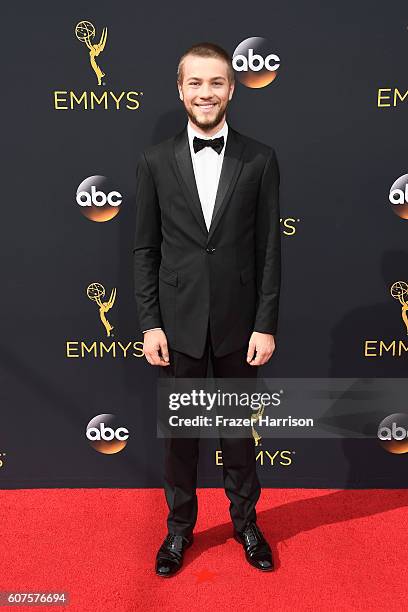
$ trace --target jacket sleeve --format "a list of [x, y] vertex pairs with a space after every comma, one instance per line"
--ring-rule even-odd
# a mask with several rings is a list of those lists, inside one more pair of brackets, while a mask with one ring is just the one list
[[158, 288], [158, 277], [161, 258], [161, 215], [158, 197], [153, 177], [144, 153], [142, 153], [138, 161], [136, 173], [136, 224], [133, 249], [134, 293], [137, 307], [140, 329], [144, 330], [163, 326], [160, 312]]
[[258, 197], [256, 219], [256, 265], [257, 287], [257, 304], [254, 331], [269, 333], [275, 335], [277, 330], [281, 276], [281, 242], [279, 196], [279, 185], [280, 179], [278, 162], [275, 151], [271, 148], [271, 153], [266, 162], [262, 178]]

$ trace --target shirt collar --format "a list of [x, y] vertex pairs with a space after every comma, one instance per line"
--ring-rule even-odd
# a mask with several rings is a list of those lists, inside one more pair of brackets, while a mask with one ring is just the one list
[[228, 125], [226, 119], [223, 126], [217, 133], [216, 133], [211, 136], [206, 137], [197, 132], [191, 125], [189, 120], [187, 124], [187, 129], [189, 140], [191, 150], [193, 150], [193, 138], [196, 136], [203, 139], [213, 139], [224, 135], [224, 151], [225, 149], [228, 132]]

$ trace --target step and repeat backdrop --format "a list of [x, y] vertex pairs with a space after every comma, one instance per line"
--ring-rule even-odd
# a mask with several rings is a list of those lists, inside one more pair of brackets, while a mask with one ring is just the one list
[[[188, 1], [158, 4], [126, 2], [47, 2], [8, 5], [3, 35], [2, 152], [2, 267], [1, 368], [0, 487], [5, 488], [38, 487], [161, 487], [164, 443], [156, 434], [156, 370], [146, 362], [134, 299], [132, 246], [135, 227], [136, 159], [146, 147], [177, 134], [188, 122], [175, 84], [178, 58], [194, 43], [211, 40], [225, 48], [233, 58], [236, 86], [226, 119], [236, 130], [276, 148], [281, 174], [281, 224], [283, 275], [277, 350], [270, 363], [262, 368], [262, 376], [277, 379], [405, 379], [408, 360], [408, 152], [405, 131], [408, 108], [408, 10], [402, 0], [376, 5], [369, 1], [332, 3], [320, 1], [207, 3], [198, 10]], [[408, 468], [404, 402], [391, 401], [384, 413], [367, 410], [366, 427], [372, 429], [387, 418], [395, 444], [381, 443], [378, 437], [256, 439], [259, 476], [265, 487], [406, 487]], [[200, 486], [222, 486], [222, 457], [217, 440], [202, 440], [199, 473]], [[344, 428], [353, 431], [352, 415], [343, 417]]]

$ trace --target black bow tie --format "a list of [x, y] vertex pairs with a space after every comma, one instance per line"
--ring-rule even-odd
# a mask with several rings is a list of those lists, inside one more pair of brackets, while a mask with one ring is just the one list
[[211, 146], [219, 155], [223, 149], [224, 143], [224, 137], [222, 136], [217, 138], [211, 139], [202, 139], [195, 136], [193, 140], [193, 144], [194, 152], [196, 153], [206, 146]]

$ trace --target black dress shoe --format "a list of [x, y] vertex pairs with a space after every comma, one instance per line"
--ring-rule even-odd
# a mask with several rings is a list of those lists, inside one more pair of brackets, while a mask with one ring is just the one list
[[265, 539], [261, 531], [255, 522], [250, 522], [241, 533], [234, 530], [234, 536], [236, 540], [242, 544], [244, 549], [246, 558], [249, 563], [258, 569], [264, 571], [270, 571], [274, 569], [271, 549], [268, 543]]
[[168, 533], [156, 556], [156, 574], [160, 576], [167, 577], [172, 576], [182, 567], [184, 551], [193, 543], [193, 535], [189, 538], [179, 535]]

